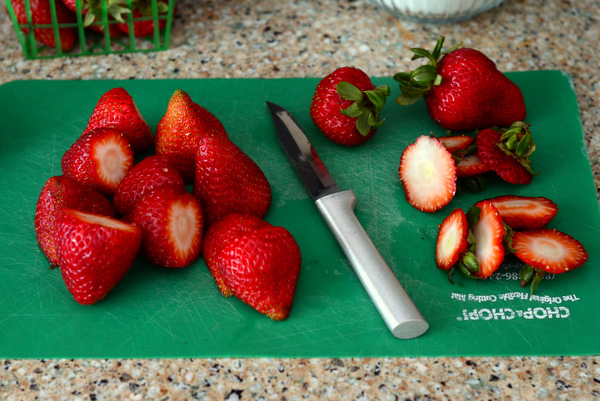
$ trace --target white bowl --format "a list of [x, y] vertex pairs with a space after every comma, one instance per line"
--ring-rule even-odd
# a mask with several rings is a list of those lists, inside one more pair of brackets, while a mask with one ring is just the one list
[[372, 0], [372, 2], [380, 6], [388, 12], [398, 17], [416, 22], [427, 23], [451, 23], [465, 20], [489, 10], [501, 4], [504, 0]]

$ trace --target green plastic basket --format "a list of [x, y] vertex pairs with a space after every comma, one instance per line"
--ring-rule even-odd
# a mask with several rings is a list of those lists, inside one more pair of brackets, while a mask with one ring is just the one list
[[[101, 0], [102, 16], [89, 26], [84, 27], [84, 17], [81, 12], [82, 8], [82, 0], [75, 0], [76, 6], [75, 18], [73, 23], [58, 23], [56, 5], [63, 0], [46, 0], [50, 3], [51, 19], [51, 24], [36, 24], [33, 20], [30, 6], [31, 0], [21, 0], [24, 4], [27, 19], [19, 21], [15, 12], [14, 4], [18, 0], [6, 0], [8, 12], [12, 20], [26, 59], [40, 59], [126, 53], [159, 51], [168, 49], [172, 22], [176, 0], [151, 0], [151, 15], [145, 16], [134, 15], [130, 12], [124, 15], [124, 22], [129, 28], [128, 33], [124, 32], [121, 36], [113, 37], [109, 34], [109, 27], [119, 22], [109, 18], [105, 0]], [[69, 50], [62, 49], [58, 30], [64, 28], [75, 30], [76, 44]], [[134, 33], [134, 23], [153, 21], [152, 33], [142, 37], [136, 37]], [[51, 36], [52, 45], [41, 43], [35, 36], [35, 31], [46, 30]], [[158, 3], [164, 3], [168, 5], [168, 12], [159, 14]], [[131, 9], [135, 0], [126, 0], [124, 6]], [[91, 26], [102, 27], [104, 32], [99, 33], [91, 29]]]

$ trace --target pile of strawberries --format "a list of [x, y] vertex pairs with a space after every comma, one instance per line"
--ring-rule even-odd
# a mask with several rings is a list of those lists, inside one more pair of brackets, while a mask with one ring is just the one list
[[[270, 184], [259, 166], [230, 139], [223, 125], [212, 113], [192, 100], [184, 90], [175, 90], [154, 135], [127, 90], [113, 87], [100, 98], [82, 134], [63, 155], [61, 165], [63, 174], [49, 179], [40, 192], [35, 215], [35, 232], [40, 246], [52, 266], [59, 266], [66, 285], [76, 301], [82, 304], [92, 304], [104, 298], [119, 282], [139, 255], [157, 265], [167, 268], [185, 268], [202, 255], [224, 297], [234, 295], [258, 311], [276, 320], [283, 320], [289, 315], [301, 264], [300, 248], [290, 233], [263, 220], [270, 207], [272, 197]], [[135, 163], [135, 156], [154, 147], [154, 153]], [[189, 183], [193, 186], [192, 194], [185, 188]]]
[[[85, 28], [103, 35], [105, 34], [105, 25], [108, 26], [108, 34], [110, 38], [116, 38], [130, 33], [130, 26], [126, 19], [126, 15], [130, 14], [135, 20], [133, 24], [134, 36], [141, 37], [153, 34], [155, 28], [153, 16], [152, 4], [151, 0], [133, 0], [131, 9], [127, 7], [127, 0], [107, 0], [105, 4], [108, 21], [104, 20], [104, 14], [102, 3], [96, 0], [80, 0], [80, 10], [78, 10], [76, 0], [56, 0], [54, 10], [49, 0], [30, 0], [28, 10], [24, 0], [10, 0], [18, 23], [22, 24], [47, 25], [48, 27], [34, 28], [34, 35], [37, 40], [46, 46], [57, 47], [57, 41], [63, 51], [67, 51], [73, 48], [78, 39], [77, 20], [77, 12], [79, 11], [83, 18], [83, 24]], [[160, 0], [157, 4], [158, 15], [165, 15], [168, 11], [168, 3]], [[53, 21], [52, 16], [53, 10], [55, 14], [57, 23], [66, 25], [60, 27], [58, 31], [58, 42], [52, 27]], [[164, 29], [166, 25], [166, 19], [162, 18], [158, 20], [158, 29]], [[31, 19], [27, 19], [29, 10]], [[24, 33], [28, 33], [27, 29], [23, 28]]]

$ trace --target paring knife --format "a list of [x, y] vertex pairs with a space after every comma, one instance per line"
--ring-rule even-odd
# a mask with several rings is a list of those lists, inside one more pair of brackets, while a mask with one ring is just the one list
[[303, 182], [313, 198], [318, 209], [328, 225], [374, 304], [393, 335], [402, 339], [408, 339], [420, 336], [426, 332], [429, 326], [374, 245], [355, 215], [356, 196], [352, 190], [340, 190], [313, 148], [310, 142], [290, 112], [275, 104], [267, 102], [273, 118], [279, 141]]

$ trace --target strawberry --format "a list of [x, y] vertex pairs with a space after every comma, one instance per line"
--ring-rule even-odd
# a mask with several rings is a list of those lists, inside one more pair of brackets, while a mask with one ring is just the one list
[[217, 136], [207, 136], [200, 140], [196, 156], [196, 166], [195, 179], [192, 193], [200, 201], [208, 225], [229, 214], [234, 212], [252, 215], [258, 217], [263, 217], [269, 210], [272, 198], [271, 187], [264, 173], [254, 161], [227, 137]]
[[207, 231], [202, 251], [207, 265], [224, 296], [235, 296], [259, 312], [275, 320], [284, 320], [289, 316], [301, 265], [301, 256], [299, 247], [291, 233], [284, 228], [274, 226], [257, 217], [234, 213], [225, 217], [209, 227]]
[[467, 135], [455, 135], [453, 136], [437, 137], [437, 139], [445, 145], [449, 152], [453, 153], [460, 150], [464, 150], [474, 141], [474, 137]]
[[54, 176], [47, 180], [41, 191], [37, 202], [34, 221], [35, 232], [38, 243], [50, 263], [51, 268], [55, 267], [58, 263], [57, 236], [57, 221], [63, 209], [75, 209], [80, 211], [115, 217], [117, 213], [107, 198], [98, 192], [70, 178], [63, 176]]
[[123, 87], [118, 87], [110, 90], [103, 94], [97, 103], [91, 115], [84, 133], [86, 133], [97, 128], [113, 128], [122, 132], [125, 137], [129, 142], [134, 153], [138, 153], [150, 147], [153, 143], [153, 138], [151, 129], [138, 109], [130, 94]]
[[199, 139], [209, 135], [228, 136], [220, 120], [205, 108], [193, 102], [190, 95], [179, 89], [174, 92], [169, 101], [166, 112], [158, 124], [155, 137], [155, 153], [165, 155], [172, 159], [186, 184], [194, 183], [195, 158]]
[[[137, 8], [133, 10], [132, 17], [135, 19], [132, 24], [134, 32], [134, 36], [141, 37], [151, 35], [154, 33], [155, 25], [155, 19], [153, 15], [152, 2], [148, 0], [142, 0], [137, 2]], [[165, 15], [168, 11], [168, 3], [158, 1], [157, 4], [157, 10], [158, 29], [161, 30], [165, 28], [167, 23], [166, 18], [158, 18], [161, 15]], [[122, 32], [129, 34], [130, 30], [130, 26], [128, 22], [123, 22], [117, 25]]]
[[86, 213], [70, 209], [64, 209], [58, 221], [58, 233], [57, 237], [58, 255], [61, 272], [68, 289], [76, 301], [82, 304], [92, 304], [104, 298], [117, 284], [128, 271], [136, 257], [141, 243], [142, 233], [141, 229], [135, 225], [126, 223], [109, 217]]
[[354, 146], [362, 143], [371, 138], [384, 123], [380, 118], [380, 114], [390, 93], [389, 87], [385, 85], [376, 88], [368, 77], [362, 70], [352, 67], [343, 67], [337, 69], [322, 79], [317, 86], [310, 107], [310, 115], [316, 125], [326, 137], [339, 144], [347, 146]]
[[170, 159], [165, 156], [159, 155], [153, 155], [147, 157], [135, 165], [125, 176], [118, 186], [113, 198], [114, 207], [120, 214], [124, 215], [128, 213], [132, 210], [135, 203], [147, 193], [160, 187], [169, 186], [178, 191], [185, 191], [185, 185], [181, 177], [177, 171], [173, 166]]
[[[80, 11], [83, 17], [83, 26], [97, 32], [103, 34], [105, 29], [104, 24], [103, 4], [106, 9], [109, 23], [109, 37], [114, 38], [124, 35], [123, 33], [113, 21], [117, 21], [124, 22], [122, 15], [132, 12], [126, 6], [127, 0], [107, 0], [104, 2], [93, 0], [80, 0]], [[69, 9], [77, 13], [77, 7], [76, 0], [61, 0]]]
[[532, 170], [529, 157], [534, 153], [536, 148], [529, 129], [529, 124], [519, 122], [515, 122], [508, 130], [499, 130], [488, 128], [482, 130], [477, 134], [476, 143], [479, 157], [490, 169], [495, 172], [504, 180], [513, 184], [530, 184], [532, 177], [537, 174]]
[[128, 142], [120, 132], [111, 128], [97, 128], [81, 136], [64, 154], [61, 162], [63, 174], [85, 185], [93, 188], [105, 195], [112, 195], [125, 175], [132, 167], [134, 163], [133, 153]]
[[448, 130], [461, 131], [479, 129], [494, 126], [506, 127], [516, 121], [523, 121], [526, 115], [526, 109], [522, 93], [518, 87], [498, 70], [494, 62], [481, 52], [475, 49], [455, 47], [442, 52], [444, 37], [440, 36], [433, 52], [417, 48], [411, 49], [414, 54], [413, 59], [427, 58], [429, 63], [418, 68], [413, 72], [395, 74], [394, 79], [399, 82], [401, 94], [395, 101], [401, 105], [411, 104], [424, 97], [429, 114], [437, 124]]
[[[70, 10], [61, 1], [55, 1], [56, 22], [60, 24], [73, 24], [72, 27], [64, 26], [58, 29], [58, 41], [52, 26], [53, 22], [52, 17], [52, 7], [49, 0], [29, 0], [29, 6], [31, 14], [31, 20], [28, 19], [28, 12], [24, 0], [12, 0], [11, 3], [18, 23], [26, 26], [30, 24], [36, 25], [44, 25], [49, 26], [44, 28], [34, 28], [34, 37], [45, 45], [52, 47], [59, 47], [63, 51], [67, 51], [74, 47], [77, 40], [76, 15]], [[29, 29], [21, 28], [25, 33], [29, 33]]]
[[560, 231], [553, 229], [545, 229], [541, 229], [521, 231], [515, 232], [512, 241], [512, 245], [515, 251], [514, 254], [522, 261], [535, 269], [539, 269], [554, 274], [560, 274], [574, 269], [584, 264], [588, 258], [588, 254], [580, 242], [569, 235]]
[[433, 212], [440, 209], [451, 201], [456, 191], [456, 166], [451, 154], [439, 140], [423, 135], [404, 150], [401, 157], [399, 169], [399, 176], [406, 194], [407, 201], [414, 207], [425, 212]]
[[463, 210], [459, 208], [451, 212], [443, 221], [439, 228], [436, 247], [436, 263], [439, 268], [443, 270], [447, 270], [453, 267], [459, 259], [462, 252], [466, 250], [468, 244], [467, 240], [469, 229], [467, 218]]
[[142, 228], [143, 236], [140, 254], [153, 263], [167, 268], [179, 268], [187, 266], [197, 259], [200, 254], [204, 227], [204, 222], [201, 207], [195, 198], [188, 192], [175, 189], [167, 186], [158, 188], [142, 197], [135, 205], [130, 213], [123, 218], [124, 221], [135, 223]]
[[558, 211], [557, 205], [550, 199], [543, 197], [532, 197], [512, 195], [505, 195], [489, 199], [496, 207], [504, 223], [514, 229], [537, 229], [546, 226], [554, 217]]
[[500, 214], [492, 202], [486, 201], [480, 201], [476, 207], [481, 211], [471, 226], [472, 233], [474, 237], [474, 249], [473, 254], [477, 261], [478, 266], [478, 270], [473, 272], [474, 276], [484, 279], [490, 276], [495, 272], [503, 261], [505, 254], [503, 239], [505, 234], [504, 227]]
[[471, 177], [477, 175], [482, 174], [489, 171], [489, 167], [482, 160], [477, 153], [473, 153], [462, 157], [459, 157], [456, 166], [456, 171], [457, 177]]

